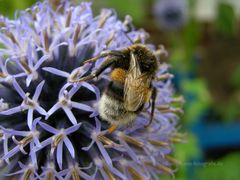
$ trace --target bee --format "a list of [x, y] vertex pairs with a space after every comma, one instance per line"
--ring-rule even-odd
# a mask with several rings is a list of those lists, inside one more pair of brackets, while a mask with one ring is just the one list
[[152, 123], [155, 108], [156, 90], [151, 83], [154, 79], [159, 66], [158, 61], [156, 57], [152, 51], [142, 44], [133, 44], [128, 47], [118, 51], [114, 51], [104, 52], [99, 55], [84, 62], [87, 63], [92, 63], [96, 61], [100, 58], [106, 58], [97, 70], [89, 75], [76, 80], [71, 80], [72, 83], [75, 83], [92, 79], [99, 76], [101, 73], [109, 67], [111, 67], [112, 70], [110, 74], [110, 81], [108, 85], [102, 94], [100, 99], [98, 103], [98, 107], [100, 118], [105, 121], [108, 121], [111, 125], [108, 131], [110, 133], [114, 131], [119, 127], [132, 123], [136, 118], [139, 113], [143, 110], [145, 104], [151, 102], [151, 108], [150, 119], [148, 125]]

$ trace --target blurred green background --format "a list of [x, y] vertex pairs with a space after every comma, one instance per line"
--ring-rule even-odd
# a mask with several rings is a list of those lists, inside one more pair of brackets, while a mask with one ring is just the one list
[[[92, 0], [96, 15], [98, 14], [101, 8], [115, 8], [121, 20], [128, 14], [132, 16], [134, 25], [138, 28], [144, 28], [150, 35], [149, 42], [156, 44], [163, 44], [169, 52], [169, 57], [161, 59], [171, 64], [171, 71], [175, 76], [173, 82], [178, 94], [183, 94], [185, 98], [186, 102], [184, 106], [185, 112], [180, 123], [181, 132], [186, 132], [187, 144], [177, 144], [175, 150], [175, 157], [182, 162], [176, 174], [176, 179], [202, 179], [235, 180], [240, 179], [239, 163], [240, 159], [240, 49], [240, 0], [127, 0], [123, 1], [111, 0]], [[0, 0], [0, 14], [13, 18], [18, 15], [14, 11], [28, 8], [37, 1], [35, 0]], [[74, 0], [77, 4], [81, 0]], [[162, 179], [171, 179], [167, 176]]]

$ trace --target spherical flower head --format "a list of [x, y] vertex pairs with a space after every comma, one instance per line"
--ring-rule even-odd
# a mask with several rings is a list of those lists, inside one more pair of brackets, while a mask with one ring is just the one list
[[180, 28], [186, 24], [188, 11], [187, 1], [185, 0], [156, 0], [155, 4], [154, 5], [153, 10], [157, 24], [159, 24], [160, 27], [165, 30], [176, 30]]
[[85, 2], [75, 6], [67, 1], [63, 1], [53, 8], [48, 0], [38, 3], [32, 7], [19, 13], [15, 20], [9, 20], [5, 18], [0, 18], [0, 137], [0, 167], [5, 171], [4, 176], [12, 176], [25, 179], [134, 179], [149, 179], [153, 176], [157, 178], [162, 173], [173, 175], [174, 171], [172, 166], [178, 162], [171, 156], [173, 143], [182, 141], [176, 129], [180, 109], [172, 105], [177, 102], [182, 102], [182, 98], [174, 98], [171, 82], [171, 76], [168, 72], [168, 64], [160, 64], [157, 75], [153, 83], [157, 90], [156, 107], [153, 122], [147, 127], [151, 108], [147, 104], [133, 123], [119, 128], [111, 134], [105, 133], [110, 125], [106, 121], [102, 121], [98, 114], [98, 102], [104, 89], [110, 81], [108, 77], [110, 69], [105, 71], [95, 80], [72, 83], [71, 82], [95, 71], [105, 59], [101, 58], [95, 63], [82, 63], [88, 59], [94, 57], [105, 51], [120, 50], [129, 46], [136, 42], [144, 44], [154, 53], [159, 60], [160, 55], [167, 52], [161, 47], [157, 49], [153, 44], [145, 44], [148, 34], [142, 30], [135, 30], [129, 15], [122, 21], [118, 20], [115, 10], [103, 9], [99, 15], [94, 18], [91, 7], [91, 3]]

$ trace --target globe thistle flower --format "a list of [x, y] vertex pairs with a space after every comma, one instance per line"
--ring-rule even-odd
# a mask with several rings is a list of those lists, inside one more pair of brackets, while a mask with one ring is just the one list
[[169, 30], [176, 30], [180, 28], [186, 23], [187, 19], [188, 10], [187, 5], [187, 1], [185, 0], [156, 0], [156, 1], [153, 8], [153, 12], [155, 16], [156, 21], [162, 29]]
[[[182, 98], [174, 97], [171, 81], [171, 76], [168, 72], [168, 64], [161, 64], [154, 85], [158, 90], [157, 101], [157, 108], [154, 115], [155, 119], [149, 127], [145, 127], [149, 120], [150, 107], [146, 107], [133, 124], [118, 129], [111, 134], [103, 133], [110, 125], [98, 117], [97, 103], [104, 88], [109, 81], [108, 75], [109, 71], [104, 72], [96, 81], [86, 81], [78, 83], [70, 83], [70, 80], [77, 79], [98, 68], [103, 59], [101, 59], [94, 64], [83, 64], [84, 61], [97, 55], [104, 51], [121, 49], [132, 44], [130, 40], [144, 44], [148, 34], [142, 30], [135, 30], [128, 15], [124, 21], [118, 20], [116, 12], [108, 9], [103, 9], [99, 15], [94, 17], [91, 8], [91, 3], [84, 2], [75, 7], [67, 1], [61, 2], [57, 8], [53, 8], [48, 1], [38, 3], [32, 7], [19, 13], [15, 20], [10, 20], [6, 18], [1, 18], [0, 41], [0, 138], [0, 166], [5, 171], [4, 176], [12, 176], [25, 179], [111, 179], [149, 179], [153, 176], [157, 178], [162, 173], [173, 175], [174, 171], [172, 168], [178, 161], [171, 157], [173, 142], [183, 142], [177, 131], [178, 114], [183, 111], [173, 106], [173, 103], [182, 102]], [[159, 58], [161, 53], [167, 53], [163, 48], [157, 49], [153, 44], [146, 44]]]

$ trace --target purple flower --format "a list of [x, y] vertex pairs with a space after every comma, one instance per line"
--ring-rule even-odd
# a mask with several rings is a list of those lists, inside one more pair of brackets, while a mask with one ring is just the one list
[[0, 168], [5, 171], [4, 175], [18, 177], [25, 179], [136, 179], [150, 179], [164, 173], [174, 175], [173, 165], [177, 162], [171, 155], [173, 143], [183, 141], [176, 128], [178, 121], [178, 115], [182, 113], [182, 109], [173, 105], [184, 102], [182, 98], [174, 96], [171, 81], [172, 75], [168, 73], [168, 65], [162, 62], [153, 85], [157, 90], [156, 108], [152, 124], [148, 128], [144, 127], [149, 121], [150, 108], [147, 103], [145, 108], [131, 125], [120, 128], [111, 134], [106, 134], [109, 124], [98, 117], [98, 101], [104, 88], [109, 82], [109, 70], [106, 70], [96, 81], [86, 81], [78, 83], [69, 83], [73, 80], [77, 79], [97, 69], [104, 60], [100, 59], [94, 64], [83, 64], [84, 61], [97, 55], [104, 51], [117, 50], [127, 47], [133, 42], [137, 42], [147, 45], [155, 54], [160, 61], [160, 55], [168, 53], [162, 47], [158, 48], [151, 44], [145, 44], [148, 34], [142, 30], [135, 30], [129, 15], [122, 22], [118, 19], [115, 10], [103, 9], [99, 15], [94, 17], [91, 8], [91, 3], [84, 2], [75, 7], [67, 1], [61, 1], [58, 8], [53, 8], [50, 2], [46, 0], [26, 10], [19, 13], [18, 19], [12, 20], [0, 17], [0, 145]]
[[186, 23], [187, 19], [188, 12], [187, 1], [185, 0], [156, 0], [155, 4], [154, 5], [153, 10], [157, 24], [159, 24], [162, 29], [169, 30], [175, 30], [180, 28]]

